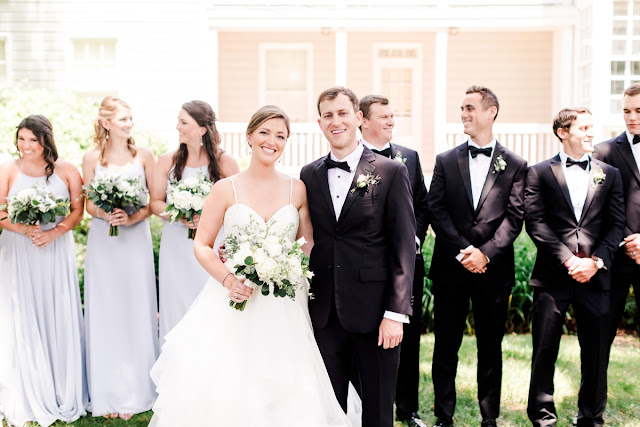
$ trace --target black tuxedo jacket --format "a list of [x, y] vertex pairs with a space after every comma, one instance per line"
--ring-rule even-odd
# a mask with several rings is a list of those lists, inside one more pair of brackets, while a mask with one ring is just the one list
[[314, 244], [310, 258], [310, 266], [314, 274], [310, 290], [315, 295], [308, 305], [314, 328], [325, 328], [333, 306], [343, 328], [350, 333], [368, 333], [377, 331], [385, 310], [408, 315], [412, 313], [410, 302], [411, 298], [415, 261], [415, 221], [407, 169], [398, 162], [376, 154], [365, 147], [357, 168], [350, 188], [355, 188], [357, 176], [369, 174], [380, 177], [379, 184], [349, 192], [337, 221], [335, 214], [328, 184], [325, 156], [303, 167], [300, 176], [306, 186], [313, 231]]
[[[611, 165], [617, 168], [621, 175], [624, 195], [625, 211], [625, 226], [623, 232], [623, 238], [631, 234], [640, 233], [640, 174], [625, 132], [617, 137], [596, 145], [593, 157]], [[633, 272], [640, 273], [640, 267], [630, 258], [626, 254], [623, 246], [618, 251], [614, 259], [612, 271], [629, 273]]]
[[[473, 209], [468, 153], [468, 142], [437, 156], [428, 199], [431, 223], [436, 235], [436, 241], [429, 276], [432, 280], [462, 283], [472, 280], [493, 288], [514, 286], [515, 279], [513, 242], [521, 232], [524, 214], [524, 206], [523, 197], [527, 166], [526, 161], [497, 143], [493, 152], [491, 164], [479, 201], [477, 209]], [[485, 273], [479, 274], [469, 273], [455, 257], [470, 244], [479, 249], [490, 259]], [[498, 172], [494, 169], [498, 156], [502, 156], [507, 165], [504, 170]]]
[[413, 205], [416, 222], [416, 235], [423, 245], [429, 223], [428, 210], [428, 192], [425, 185], [422, 169], [418, 153], [416, 151], [403, 146], [391, 143], [391, 159], [395, 160], [397, 156], [402, 159], [408, 171], [410, 183], [413, 195]]
[[[558, 283], [577, 283], [569, 276], [563, 263], [572, 256], [587, 257], [595, 256], [602, 258], [607, 268], [611, 267], [614, 254], [622, 237], [624, 222], [624, 210], [621, 178], [618, 169], [595, 159], [591, 160], [590, 182], [580, 221], [576, 220], [560, 157], [557, 155], [551, 159], [544, 161], [529, 168], [525, 193], [525, 221], [527, 231], [537, 247], [537, 255], [530, 283], [534, 286], [548, 287]], [[589, 285], [595, 289], [610, 290], [610, 275], [608, 270], [601, 270], [590, 280]], [[593, 180], [593, 174], [599, 168], [607, 175], [602, 183], [596, 184]]]

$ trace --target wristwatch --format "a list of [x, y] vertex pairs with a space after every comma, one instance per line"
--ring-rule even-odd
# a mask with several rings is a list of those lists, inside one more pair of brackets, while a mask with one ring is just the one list
[[592, 255], [592, 259], [595, 263], [596, 268], [599, 270], [604, 268], [605, 270], [606, 268], [604, 262], [602, 259], [594, 255], [593, 257]]

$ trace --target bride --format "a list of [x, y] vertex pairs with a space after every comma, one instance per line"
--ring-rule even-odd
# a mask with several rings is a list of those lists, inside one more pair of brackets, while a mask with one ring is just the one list
[[[313, 335], [307, 308], [308, 294], [299, 290], [294, 300], [255, 292], [240, 279], [229, 272], [234, 266], [222, 264], [213, 247], [218, 230], [223, 226], [225, 234], [233, 231], [234, 227], [247, 225], [252, 220], [269, 227], [269, 231], [279, 235], [288, 229], [291, 241], [304, 236], [308, 242], [301, 248], [308, 255], [312, 245], [312, 232], [304, 183], [275, 171], [275, 164], [282, 154], [290, 131], [288, 117], [279, 107], [269, 105], [261, 108], [253, 115], [246, 131], [247, 141], [252, 151], [248, 170], [215, 183], [205, 203], [194, 245], [196, 257], [211, 276], [205, 287], [180, 323], [168, 334], [160, 357], [150, 372], [159, 393], [150, 426], [169, 426], [196, 425], [219, 426], [245, 425], [258, 426], [351, 426], [335, 397], [327, 372]], [[239, 303], [247, 301], [244, 312], [229, 307], [229, 300]]]

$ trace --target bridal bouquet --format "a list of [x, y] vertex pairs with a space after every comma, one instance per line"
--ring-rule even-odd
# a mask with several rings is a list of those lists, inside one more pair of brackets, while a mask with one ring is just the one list
[[21, 190], [14, 195], [7, 198], [7, 204], [0, 206], [0, 209], [6, 209], [12, 224], [21, 223], [28, 225], [41, 225], [55, 221], [56, 216], [65, 216], [68, 214], [70, 203], [68, 199], [64, 199], [60, 197], [56, 197], [44, 184], [40, 183]]
[[[194, 224], [193, 219], [196, 214], [200, 215], [206, 198], [210, 191], [213, 183], [199, 172], [196, 177], [186, 178], [180, 181], [171, 181], [167, 193], [167, 199], [168, 205], [163, 215], [170, 215], [170, 224], [183, 217]], [[188, 229], [188, 238], [191, 239], [195, 237], [197, 229]]]
[[[97, 207], [102, 209], [109, 214], [115, 209], [122, 209], [131, 213], [136, 211], [143, 204], [143, 198], [146, 194], [146, 190], [142, 186], [139, 178], [129, 178], [125, 176], [109, 173], [95, 176], [89, 185], [83, 186], [84, 192], [87, 198], [93, 202]], [[109, 236], [119, 236], [118, 226], [110, 225]]]
[[[248, 225], [242, 227], [236, 226], [238, 233], [229, 233], [225, 238], [225, 252], [228, 257], [228, 263], [234, 267], [236, 275], [245, 277], [245, 284], [254, 288], [260, 287], [262, 295], [268, 295], [271, 291], [275, 297], [288, 297], [295, 300], [296, 290], [306, 288], [306, 279], [310, 279], [314, 275], [309, 269], [309, 258], [302, 252], [301, 248], [306, 242], [304, 237], [292, 242], [288, 237], [292, 229], [293, 223], [286, 229], [279, 233], [272, 232], [273, 221], [269, 221], [266, 226], [252, 219]], [[237, 304], [230, 299], [229, 305], [241, 311], [245, 308], [247, 300]]]

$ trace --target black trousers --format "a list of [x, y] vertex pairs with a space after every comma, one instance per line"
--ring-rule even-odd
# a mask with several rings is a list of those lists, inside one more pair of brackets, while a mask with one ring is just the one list
[[640, 312], [640, 273], [636, 272], [630, 272], [628, 273], [613, 273], [612, 277], [610, 298], [611, 316], [611, 320], [610, 343], [612, 343], [616, 335], [618, 326], [624, 314], [626, 302], [629, 292], [629, 285], [633, 286], [637, 308]]
[[556, 426], [557, 414], [553, 399], [554, 387], [554, 374], [566, 311], [572, 306], [576, 317], [578, 338], [581, 349], [581, 383], [578, 398], [578, 426], [602, 426], [607, 396], [607, 371], [610, 327], [609, 304], [609, 291], [593, 290], [587, 285], [577, 283], [546, 288], [534, 287], [532, 338], [533, 347], [531, 378], [527, 413], [534, 426]]
[[409, 417], [411, 413], [418, 412], [419, 406], [419, 383], [420, 375], [419, 368], [420, 346], [420, 341], [422, 326], [422, 303], [425, 271], [424, 266], [424, 260], [421, 254], [416, 256], [416, 262], [415, 266], [412, 302], [413, 314], [410, 318], [410, 322], [405, 324], [401, 349], [396, 392], [395, 398], [397, 418], [403, 420]]
[[455, 412], [456, 399], [455, 380], [457, 372], [458, 353], [462, 340], [469, 308], [469, 301], [471, 301], [477, 339], [478, 359], [477, 377], [479, 406], [483, 420], [495, 420], [499, 415], [502, 372], [502, 356], [501, 345], [505, 330], [506, 314], [511, 288], [486, 289], [473, 282], [453, 285], [445, 282], [434, 283], [435, 293], [434, 317], [435, 329], [435, 343], [432, 367], [435, 400], [434, 411], [436, 417], [451, 421]]
[[346, 412], [349, 379], [352, 371], [351, 367], [354, 361], [357, 367], [360, 388], [359, 393], [362, 400], [362, 425], [369, 427], [393, 427], [393, 406], [400, 355], [400, 347], [385, 350], [382, 346], [378, 346], [378, 331], [365, 334], [349, 333], [343, 329], [333, 306], [326, 328], [314, 328], [314, 333], [334, 390], [339, 403]]

